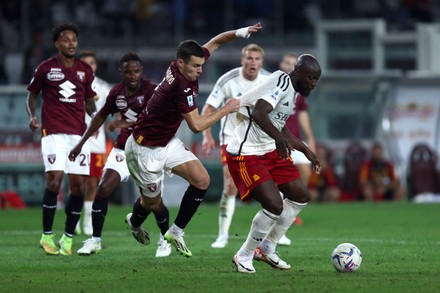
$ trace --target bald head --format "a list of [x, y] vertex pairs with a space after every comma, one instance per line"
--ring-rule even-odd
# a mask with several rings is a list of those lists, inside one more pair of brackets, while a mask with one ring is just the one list
[[321, 75], [321, 69], [319, 64], [315, 57], [309, 54], [303, 54], [298, 57], [297, 63], [294, 69], [290, 74], [292, 81], [293, 86], [295, 90], [304, 96], [308, 96], [313, 88], [314, 88]]

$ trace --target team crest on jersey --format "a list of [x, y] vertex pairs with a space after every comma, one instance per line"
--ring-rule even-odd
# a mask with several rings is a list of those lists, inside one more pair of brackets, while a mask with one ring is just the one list
[[123, 109], [127, 108], [127, 101], [125, 100], [125, 96], [121, 95], [120, 95], [118, 96], [117, 97], [116, 102], [115, 102], [118, 109]]
[[49, 163], [52, 164], [56, 161], [56, 154], [49, 154], [47, 158], [48, 158]]
[[188, 106], [190, 107], [194, 106], [194, 100], [192, 95], [188, 96], [187, 97]]
[[147, 184], [148, 191], [149, 189], [151, 192], [155, 192], [157, 188], [157, 184], [155, 183], [150, 183], [152, 184]]
[[142, 105], [144, 101], [144, 96], [138, 96], [137, 99], [136, 99], [139, 105]]
[[281, 91], [278, 87], [271, 95], [271, 97], [275, 100], [277, 100], [280, 94]]
[[77, 75], [80, 81], [83, 82], [85, 79], [85, 72], [83, 71], [77, 71]]
[[116, 154], [116, 160], [117, 162], [121, 162], [124, 161], [124, 156], [120, 155], [121, 154]]
[[54, 69], [51, 69], [51, 70], [46, 76], [48, 80], [53, 81], [60, 81], [64, 79], [65, 77], [65, 75], [61, 72], [55, 71], [51, 71]]

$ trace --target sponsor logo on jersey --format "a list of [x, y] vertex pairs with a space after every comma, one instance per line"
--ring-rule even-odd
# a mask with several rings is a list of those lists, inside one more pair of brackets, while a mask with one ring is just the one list
[[281, 90], [277, 88], [271, 95], [271, 97], [275, 100], [277, 100], [281, 91]]
[[64, 97], [60, 97], [59, 99], [61, 102], [74, 103], [76, 102], [76, 98], [69, 98], [74, 95], [75, 95], [75, 91], [73, 90], [77, 87], [75, 85], [68, 80], [59, 85], [59, 87], [62, 89], [58, 92]]
[[65, 75], [61, 72], [56, 72], [52, 71], [48, 73], [47, 74], [46, 76], [48, 80], [53, 81], [60, 81], [64, 79], [65, 77]]
[[77, 75], [80, 81], [83, 82], [85, 79], [85, 72], [83, 71], [77, 71]]
[[152, 192], [155, 192], [157, 188], [157, 184], [155, 183], [150, 183], [152, 184], [147, 184], [147, 188]]
[[49, 163], [52, 164], [56, 161], [56, 154], [49, 154], [47, 158], [48, 158]]
[[144, 100], [144, 96], [138, 96], [136, 99], [139, 105], [142, 105]]
[[190, 107], [194, 106], [194, 100], [192, 95], [188, 96], [187, 97], [188, 106]]
[[51, 68], [50, 71], [62, 72], [60, 71], [62, 71], [61, 68]]
[[125, 100], [125, 96], [121, 96], [123, 95], [117, 97], [116, 102], [115, 102], [118, 109], [125, 109], [127, 106], [127, 101]]

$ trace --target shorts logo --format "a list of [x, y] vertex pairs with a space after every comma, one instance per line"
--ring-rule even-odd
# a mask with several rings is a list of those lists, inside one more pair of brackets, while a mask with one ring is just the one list
[[152, 184], [147, 184], [148, 191], [149, 189], [151, 192], [155, 192], [157, 188], [157, 187], [156, 183], [150, 183]]
[[255, 182], [259, 180], [260, 180], [260, 175], [259, 177], [256, 173], [255, 175], [254, 173], [253, 178]]
[[49, 154], [48, 156], [48, 160], [50, 164], [53, 164], [56, 160], [56, 154]]
[[187, 97], [188, 106], [190, 107], [194, 106], [194, 100], [192, 95], [188, 96]]
[[121, 162], [124, 161], [124, 157], [122, 155], [118, 154], [116, 154], [116, 160], [117, 162]]

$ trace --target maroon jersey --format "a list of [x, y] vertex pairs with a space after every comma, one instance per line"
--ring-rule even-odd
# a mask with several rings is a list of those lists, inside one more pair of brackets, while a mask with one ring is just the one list
[[[121, 115], [120, 119], [124, 119], [128, 122], [135, 122], [138, 120], [138, 116], [142, 111], [153, 94], [156, 87], [151, 81], [142, 79], [140, 82], [140, 86], [134, 94], [130, 96], [127, 95], [125, 85], [121, 82], [113, 86], [109, 94], [103, 107], [100, 111], [106, 115], [113, 114], [119, 112]], [[122, 128], [116, 140], [115, 147], [124, 151], [126, 141], [132, 132], [133, 128]]]
[[293, 114], [290, 116], [286, 122], [286, 126], [292, 133], [292, 134], [298, 138], [301, 138], [301, 133], [299, 125], [299, 116], [298, 116], [300, 111], [307, 111], [308, 107], [306, 100], [302, 95], [298, 94], [295, 102], [295, 106]]
[[30, 83], [27, 89], [31, 92], [37, 94], [41, 91], [43, 100], [42, 106], [41, 123], [42, 135], [44, 136], [57, 133], [82, 135], [86, 129], [85, 116], [85, 100], [93, 98], [97, 95], [92, 89], [92, 84], [94, 77], [91, 67], [83, 61], [76, 59], [72, 67], [64, 67], [59, 60], [58, 55], [44, 61], [38, 66]]
[[[142, 113], [138, 123], [134, 126], [133, 136], [138, 143], [147, 146], [165, 146], [173, 137], [177, 131], [183, 119], [182, 114], [188, 113], [196, 109], [196, 98], [198, 94], [198, 80], [192, 82], [186, 79], [177, 66], [176, 61], [172, 61], [166, 73], [165, 77], [159, 85], [152, 97], [149, 101], [146, 108]], [[209, 57], [209, 51], [204, 47], [206, 61]]]

